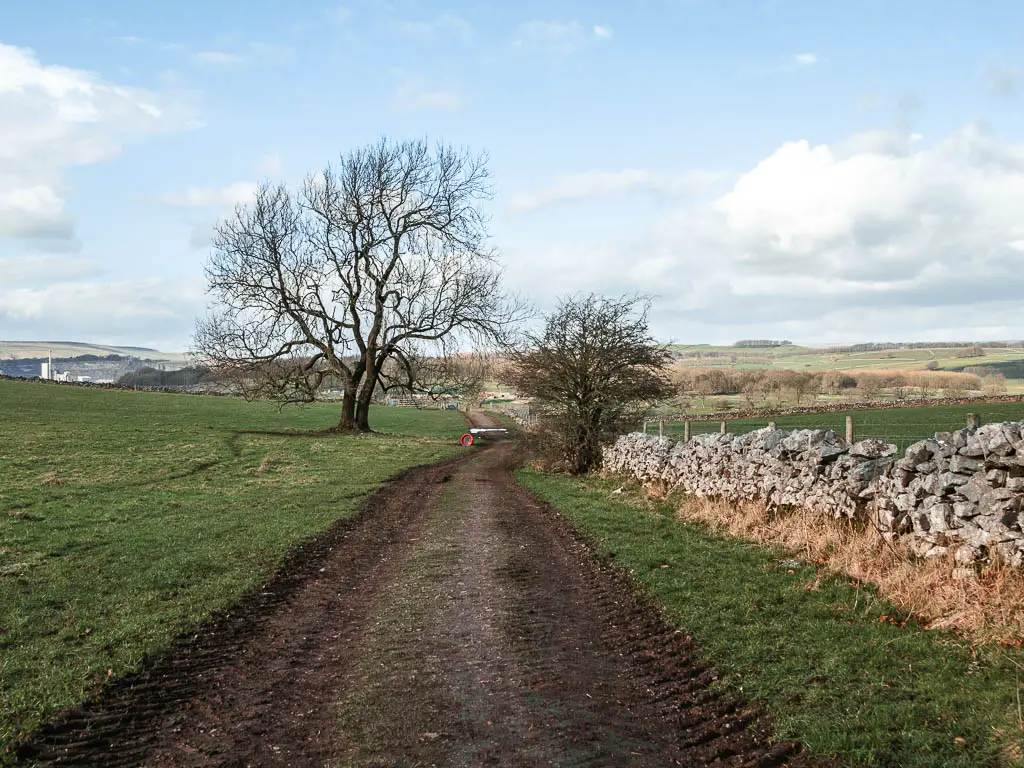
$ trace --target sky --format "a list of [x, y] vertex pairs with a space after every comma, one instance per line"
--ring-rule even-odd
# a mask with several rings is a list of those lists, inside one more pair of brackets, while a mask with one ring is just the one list
[[204, 273], [213, 226], [265, 180], [294, 184], [349, 151], [380, 139], [428, 138], [487, 154], [495, 195], [486, 208], [507, 287], [529, 298], [542, 313], [573, 291], [651, 296], [651, 329], [659, 339], [678, 343], [729, 343], [742, 338], [788, 339], [800, 343], [1024, 338], [1024, 4], [1017, 0], [960, 1], [698, 0], [447, 2], [403, 0], [195, 2], [158, 3], [0, 0], [0, 340], [70, 340], [188, 350], [196, 318], [207, 310]]

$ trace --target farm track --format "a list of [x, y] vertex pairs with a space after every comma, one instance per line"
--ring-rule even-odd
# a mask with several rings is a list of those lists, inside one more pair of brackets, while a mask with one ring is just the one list
[[690, 637], [670, 627], [615, 571], [599, 566], [560, 516], [513, 481], [514, 444], [501, 441], [457, 460], [408, 472], [374, 496], [357, 519], [339, 523], [317, 540], [294, 551], [273, 581], [139, 673], [111, 684], [100, 698], [38, 731], [17, 753], [24, 764], [130, 766], [407, 766], [422, 765], [609, 766], [702, 765], [761, 766], [813, 764], [796, 744], [769, 742], [762, 719], [746, 704], [708, 689], [715, 676]]

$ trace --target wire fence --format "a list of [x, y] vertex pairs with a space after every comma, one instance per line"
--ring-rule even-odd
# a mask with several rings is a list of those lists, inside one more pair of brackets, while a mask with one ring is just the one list
[[901, 453], [912, 443], [922, 439], [934, 437], [936, 433], [952, 431], [966, 427], [972, 417], [975, 424], [1024, 420], [1024, 403], [1000, 403], [991, 405], [955, 406], [936, 406], [853, 412], [854, 413], [832, 412], [785, 417], [773, 417], [715, 420], [647, 420], [644, 425], [645, 432], [679, 439], [724, 431], [736, 435], [773, 425], [786, 430], [811, 429], [832, 429], [841, 437], [847, 437], [847, 420], [852, 420], [852, 436], [855, 441], [870, 438], [879, 439], [895, 445]]
[[[636, 427], [652, 434], [681, 439], [688, 433], [691, 437], [723, 431], [735, 435], [742, 434], [774, 424], [783, 430], [812, 429], [832, 429], [841, 437], [847, 437], [847, 418], [852, 419], [853, 440], [873, 438], [896, 445], [901, 453], [913, 442], [932, 437], [937, 433], [958, 430], [967, 426], [969, 415], [973, 415], [978, 424], [1024, 420], [1024, 402], [976, 403], [953, 405], [932, 405], [900, 408], [802, 413], [797, 415], [715, 419], [706, 417], [687, 420], [683, 417], [665, 418], [650, 417]], [[491, 402], [488, 406], [505, 412], [523, 426], [538, 421], [538, 415], [528, 404]]]

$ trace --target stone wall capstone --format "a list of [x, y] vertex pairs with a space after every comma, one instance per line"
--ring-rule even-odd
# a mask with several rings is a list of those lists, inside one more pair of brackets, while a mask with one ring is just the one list
[[910, 445], [900, 457], [895, 446], [873, 438], [849, 444], [832, 430], [782, 430], [769, 427], [738, 436], [723, 434], [700, 435], [686, 442], [634, 433], [623, 436], [603, 451], [604, 470], [629, 475], [647, 484], [658, 484], [702, 497], [761, 501], [774, 506], [802, 506], [827, 515], [871, 521], [885, 538], [906, 537], [914, 552], [926, 557], [940, 556], [955, 547], [959, 564], [973, 563], [994, 551], [1016, 568], [1024, 565], [1024, 422], [1005, 422], [941, 433]]

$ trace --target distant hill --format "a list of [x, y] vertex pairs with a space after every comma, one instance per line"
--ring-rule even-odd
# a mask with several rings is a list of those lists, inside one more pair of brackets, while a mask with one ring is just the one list
[[53, 358], [66, 359], [88, 354], [104, 357], [113, 354], [159, 361], [184, 361], [188, 356], [184, 353], [163, 352], [151, 348], [132, 346], [119, 346], [67, 341], [0, 341], [0, 360], [6, 359], [43, 358], [52, 352]]
[[998, 365], [1024, 366], [1024, 345], [1020, 342], [983, 342], [977, 345], [966, 342], [938, 342], [931, 344], [916, 342], [904, 344], [860, 344], [841, 347], [813, 348], [790, 344], [760, 347], [695, 345], [673, 345], [669, 347], [679, 367], [747, 369], [784, 369], [810, 372], [832, 370], [918, 370], [928, 368], [962, 370], [968, 366], [988, 366], [995, 372]]

